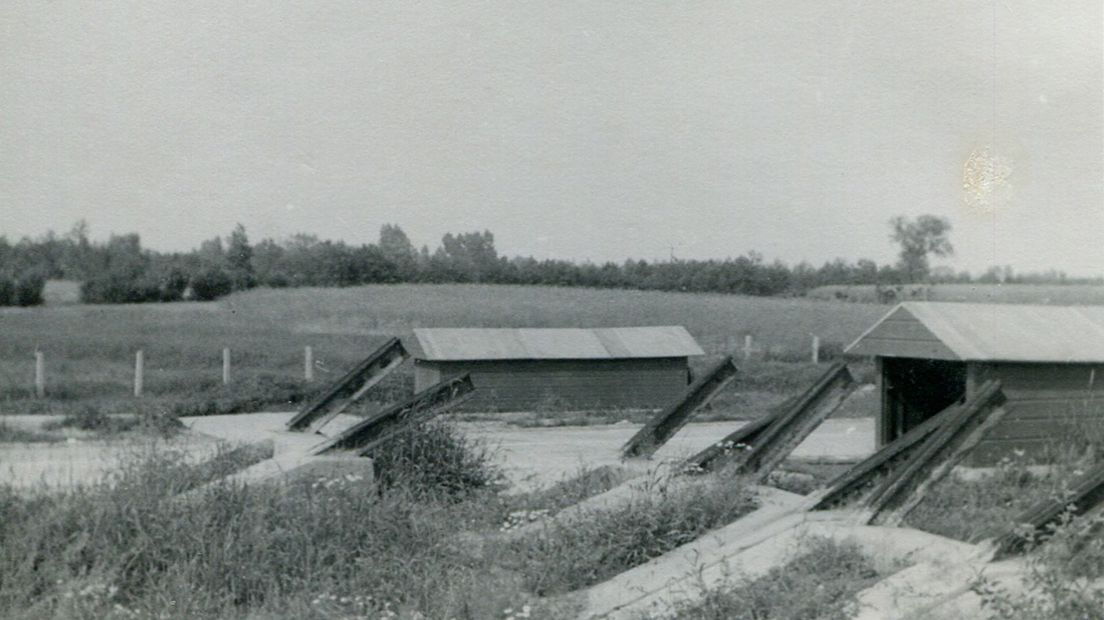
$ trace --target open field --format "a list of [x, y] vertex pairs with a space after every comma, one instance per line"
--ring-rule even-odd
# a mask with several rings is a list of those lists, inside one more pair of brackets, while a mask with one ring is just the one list
[[[884, 287], [888, 289], [899, 288], [895, 301], [920, 300], [950, 302], [1004, 303], [1070, 305], [1095, 305], [1104, 304], [1104, 285], [1076, 284], [1063, 285], [1057, 284], [938, 284], [934, 285], [907, 285], [900, 287]], [[878, 303], [875, 287], [871, 285], [834, 285], [815, 288], [805, 296], [811, 299], [871, 303]]]
[[[66, 413], [78, 406], [93, 406], [111, 412], [153, 407], [186, 415], [289, 408], [394, 334], [414, 346], [411, 329], [420, 326], [544, 327], [684, 324], [711, 356], [735, 351], [750, 334], [758, 349], [752, 362], [742, 363], [741, 388], [783, 394], [799, 389], [818, 373], [807, 361], [810, 333], [819, 335], [826, 359], [881, 316], [882, 306], [808, 300], [614, 290], [472, 285], [383, 285], [336, 289], [262, 289], [232, 296], [219, 302], [102, 306], [77, 305], [0, 311], [0, 413]], [[33, 398], [33, 361], [36, 348], [46, 355], [48, 399]], [[135, 350], [145, 351], [145, 395], [139, 403], [130, 394]], [[409, 368], [390, 377], [379, 394], [384, 401], [413, 389]], [[303, 347], [312, 345], [316, 362], [314, 385], [303, 382]], [[221, 386], [221, 348], [232, 350], [233, 385]]]

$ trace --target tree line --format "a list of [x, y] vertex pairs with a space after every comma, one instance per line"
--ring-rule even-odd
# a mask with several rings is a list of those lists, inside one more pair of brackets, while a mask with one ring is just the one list
[[[816, 267], [805, 262], [791, 266], [777, 260], [769, 262], [755, 252], [727, 259], [604, 262], [600, 263], [499, 256], [491, 231], [446, 234], [432, 253], [427, 246], [416, 248], [399, 225], [383, 224], [376, 244], [353, 245], [300, 233], [280, 241], [268, 238], [253, 244], [240, 223], [228, 236], [209, 239], [189, 253], [160, 253], [142, 247], [138, 234], [113, 235], [105, 242], [91, 242], [87, 223], [79, 222], [64, 236], [50, 232], [38, 239], [25, 238], [13, 244], [0, 235], [0, 305], [33, 305], [41, 303], [45, 280], [57, 278], [81, 281], [81, 300], [87, 303], [171, 302], [186, 299], [209, 300], [254, 287], [333, 287], [399, 282], [516, 284], [725, 293], [764, 296], [799, 295], [815, 287], [832, 284], [891, 286], [917, 282], [1018, 281], [1011, 268], [992, 268], [980, 277], [929, 268], [928, 255], [944, 256], [953, 251], [949, 241], [950, 223], [928, 215], [916, 219], [896, 218], [890, 221], [891, 237], [901, 248], [900, 259], [896, 265], [880, 265], [866, 258], [851, 262], [839, 258]], [[1030, 281], [1071, 281], [1059, 272], [1021, 276]]]

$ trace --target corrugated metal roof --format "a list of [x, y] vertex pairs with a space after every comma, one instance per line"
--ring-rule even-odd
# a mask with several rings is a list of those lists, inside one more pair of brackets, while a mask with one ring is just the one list
[[416, 328], [414, 333], [424, 354], [421, 359], [438, 361], [461, 360], [555, 359], [609, 359], [675, 357], [703, 355], [703, 351], [683, 326], [654, 326], [586, 329], [580, 328]]
[[[878, 327], [904, 312], [914, 318], [951, 351], [955, 358], [965, 361], [1104, 363], [1104, 306], [1061, 306], [921, 302], [905, 302], [898, 306], [848, 347], [847, 352], [864, 353], [864, 340], [877, 339]], [[878, 349], [888, 349], [885, 354], [892, 355], [892, 343], [884, 341], [878, 345]]]

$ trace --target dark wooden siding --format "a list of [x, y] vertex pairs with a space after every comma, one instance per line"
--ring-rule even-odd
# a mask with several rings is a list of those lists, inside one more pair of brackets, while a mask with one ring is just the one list
[[416, 390], [424, 389], [435, 376], [439, 379], [470, 372], [477, 394], [463, 406], [464, 410], [528, 411], [537, 409], [562, 410], [597, 408], [660, 408], [669, 404], [682, 395], [688, 387], [688, 364], [686, 358], [645, 358], [641, 359], [565, 360], [521, 360], [448, 362], [417, 360]]
[[1041, 459], [1050, 450], [1076, 445], [1088, 439], [1104, 440], [1104, 393], [1096, 387], [1104, 378], [1104, 365], [1032, 363], [989, 363], [971, 363], [979, 383], [992, 378], [999, 379], [1008, 401], [1006, 405], [1007, 415], [976, 449], [970, 460], [975, 464], [991, 464], [1020, 450], [1033, 459]]
[[851, 355], [866, 356], [921, 358], [947, 360], [955, 360], [960, 359], [951, 350], [922, 323], [904, 308], [898, 308], [859, 340], [858, 344], [848, 351]]

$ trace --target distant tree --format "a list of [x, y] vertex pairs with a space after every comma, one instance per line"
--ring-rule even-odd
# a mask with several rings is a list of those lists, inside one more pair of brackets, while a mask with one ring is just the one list
[[441, 245], [433, 257], [433, 267], [438, 273], [438, 277], [448, 281], [473, 282], [494, 282], [498, 274], [499, 263], [492, 232], [486, 231], [463, 233], [456, 235], [449, 233], [442, 238]]
[[257, 285], [252, 261], [253, 251], [249, 243], [245, 228], [239, 222], [228, 238], [226, 253], [226, 270], [231, 279], [233, 290], [245, 290]]
[[950, 242], [949, 237], [952, 227], [949, 219], [928, 215], [922, 215], [913, 220], [901, 215], [890, 219], [891, 234], [889, 238], [900, 246], [899, 261], [898, 267], [908, 282], [917, 282], [926, 279], [930, 273], [929, 255], [946, 256], [953, 254], [953, 247]]
[[394, 265], [396, 279], [409, 282], [415, 278], [418, 268], [418, 254], [410, 240], [403, 230], [398, 225], [384, 224], [380, 230], [378, 247], [384, 258]]
[[93, 253], [95, 257], [88, 270], [89, 276], [81, 284], [81, 299], [86, 303], [135, 303], [159, 300], [160, 293], [155, 283], [150, 280], [147, 273], [151, 260], [150, 255], [141, 248], [140, 238], [136, 233], [125, 235], [112, 235], [106, 245], [96, 248]]
[[233, 282], [230, 276], [222, 269], [216, 266], [208, 265], [199, 272], [192, 276], [190, 283], [195, 299], [202, 301], [213, 300], [228, 294], [233, 291]]

